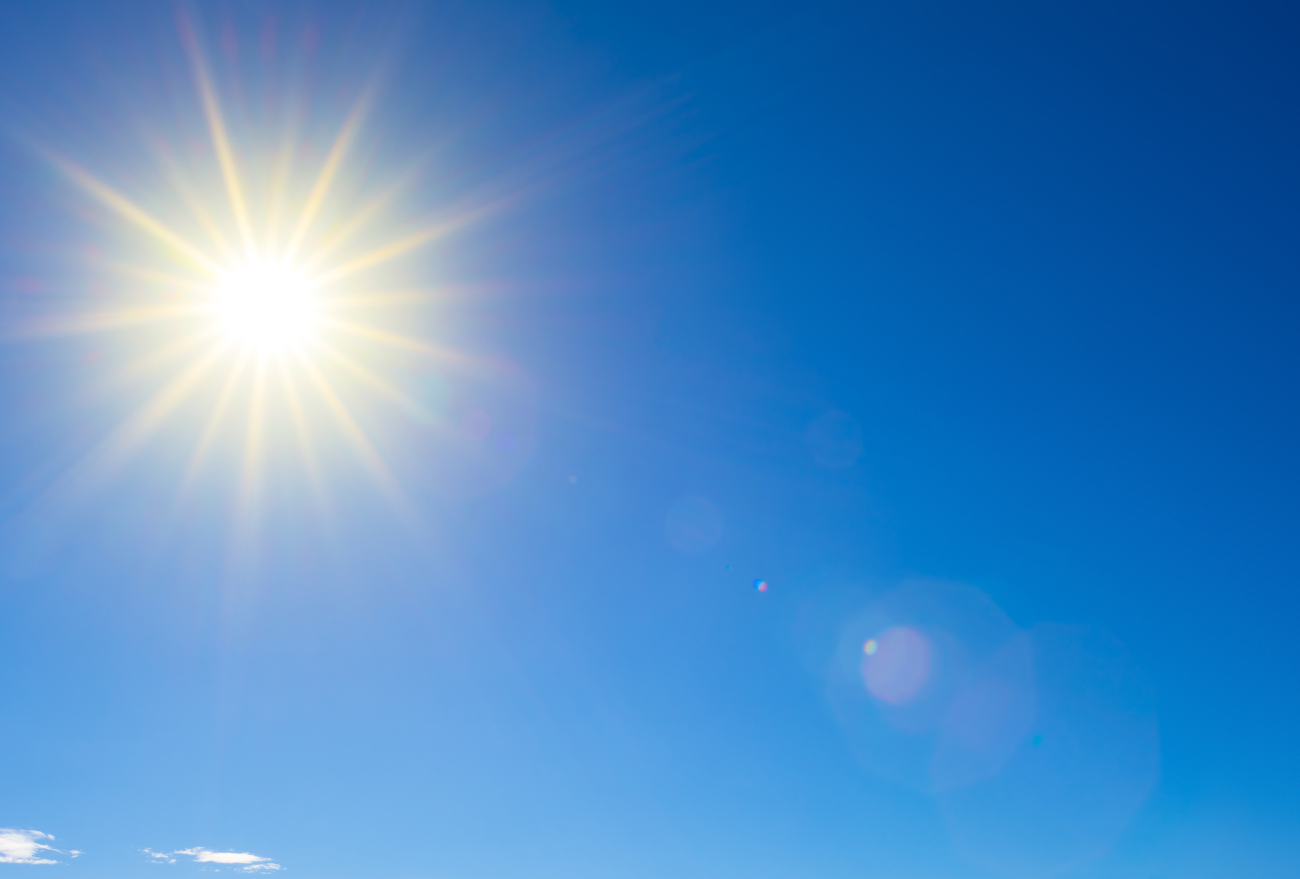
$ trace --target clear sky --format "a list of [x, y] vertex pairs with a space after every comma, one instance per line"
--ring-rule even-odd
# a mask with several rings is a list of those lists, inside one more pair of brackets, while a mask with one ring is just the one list
[[1297, 443], [1300, 19], [1289, 5], [1252, 2], [546, 3], [40, 2], [0, 3], [0, 875], [170, 878], [211, 871], [333, 879], [809, 879], [1137, 879], [1293, 876], [1300, 859]]

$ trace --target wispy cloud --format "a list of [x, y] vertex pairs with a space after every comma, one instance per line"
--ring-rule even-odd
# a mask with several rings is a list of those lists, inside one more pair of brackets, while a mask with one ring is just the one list
[[155, 863], [176, 863], [176, 856], [187, 856], [197, 863], [214, 864], [232, 866], [239, 872], [252, 873], [263, 873], [281, 870], [282, 866], [265, 857], [246, 852], [219, 852], [200, 847], [168, 852], [157, 852], [150, 849], [141, 850]]
[[[39, 831], [4, 828], [0, 828], [0, 863], [23, 864], [41, 864], [50, 865], [60, 863], [44, 855], [48, 853], [65, 854], [40, 840], [54, 840], [54, 836]], [[74, 857], [82, 853], [74, 850], [66, 853]]]

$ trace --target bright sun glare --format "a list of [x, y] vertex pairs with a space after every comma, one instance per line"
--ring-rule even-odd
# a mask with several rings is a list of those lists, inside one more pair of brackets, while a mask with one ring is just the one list
[[[309, 112], [310, 102], [294, 111], [294, 126], [246, 125], [231, 132], [193, 22], [183, 14], [178, 21], [208, 135], [207, 149], [194, 137], [182, 149], [163, 137], [153, 147], [166, 174], [164, 188], [137, 198], [120, 191], [63, 155], [46, 150], [47, 158], [136, 236], [112, 266], [122, 279], [121, 300], [100, 301], [82, 310], [41, 315], [32, 333], [133, 333], [122, 367], [104, 380], [116, 387], [143, 379], [150, 386], [140, 401], [78, 465], [87, 473], [108, 473], [119, 467], [168, 423], [182, 424], [195, 435], [182, 486], [188, 492], [227, 436], [240, 456], [240, 477], [234, 484], [243, 511], [253, 509], [265, 464], [278, 443], [290, 442], [319, 490], [318, 456], [338, 438], [401, 510], [406, 502], [367, 420], [383, 409], [356, 395], [366, 393], [395, 412], [427, 424], [429, 402], [407, 374], [454, 362], [462, 369], [472, 360], [408, 333], [394, 309], [425, 301], [431, 293], [391, 263], [490, 214], [503, 201], [468, 203], [390, 228], [398, 186], [366, 175], [374, 156], [349, 161], [371, 102], [371, 87], [362, 88], [331, 137]], [[337, 428], [327, 436], [317, 420]]]
[[318, 322], [318, 304], [309, 280], [291, 269], [276, 264], [255, 264], [241, 267], [222, 278], [214, 290], [214, 309], [224, 334], [233, 342], [265, 351], [292, 348], [308, 341]]

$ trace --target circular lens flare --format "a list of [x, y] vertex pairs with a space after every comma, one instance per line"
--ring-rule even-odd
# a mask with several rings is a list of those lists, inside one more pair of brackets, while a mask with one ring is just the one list
[[893, 627], [865, 643], [863, 650], [865, 655], [861, 671], [866, 688], [876, 698], [889, 704], [898, 704], [911, 699], [919, 693], [930, 676], [932, 661], [932, 649], [929, 640], [917, 630], [909, 627]]
[[310, 285], [302, 276], [282, 266], [256, 264], [240, 268], [222, 279], [215, 292], [215, 309], [224, 331], [233, 341], [261, 349], [280, 349], [299, 345], [309, 338], [318, 321], [318, 306]]

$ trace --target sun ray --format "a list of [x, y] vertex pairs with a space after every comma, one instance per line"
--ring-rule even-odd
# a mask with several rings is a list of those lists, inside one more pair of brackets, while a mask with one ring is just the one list
[[122, 216], [153, 235], [196, 264], [212, 272], [218, 271], [218, 263], [182, 237], [174, 233], [144, 210], [70, 161], [58, 156], [50, 155], [50, 160], [75, 182]]
[[323, 511], [326, 507], [326, 497], [325, 486], [306, 419], [296, 386], [286, 366], [286, 361], [282, 358], [276, 362], [280, 384], [295, 430], [295, 434], [300, 448], [308, 479], [317, 502], [316, 509]]
[[209, 415], [199, 440], [191, 454], [178, 493], [178, 498], [184, 496], [197, 478], [207, 457], [225, 414], [230, 405], [239, 386], [241, 377], [250, 356], [248, 351], [238, 353], [230, 372], [223, 384], [217, 399]]
[[129, 460], [135, 451], [159, 429], [173, 410], [184, 401], [193, 387], [212, 367], [223, 352], [221, 346], [214, 346], [211, 350], [158, 390], [115, 427], [71, 469], [64, 481], [65, 488], [74, 493], [87, 493], [106, 480]]
[[339, 424], [344, 434], [350, 441], [358, 458], [385, 495], [406, 522], [411, 523], [419, 519], [397, 480], [377, 450], [326, 380], [309, 360], [300, 359], [300, 363], [328, 408]]
[[208, 235], [213, 245], [220, 253], [223, 259], [228, 262], [235, 258], [235, 251], [216, 219], [204, 205], [204, 200], [187, 180], [172, 156], [164, 155], [161, 160], [169, 182], [193, 216]]
[[124, 458], [158, 429], [173, 409], [182, 402], [195, 383], [212, 367], [223, 352], [221, 345], [215, 347], [166, 385], [124, 425], [111, 445], [115, 457]]
[[321, 318], [323, 324], [342, 332], [399, 349], [430, 356], [443, 362], [457, 364], [462, 366], [476, 364], [481, 361], [465, 352], [449, 348], [436, 346], [419, 339], [377, 328], [326, 317]]
[[342, 309], [367, 309], [379, 306], [407, 306], [429, 304], [440, 292], [427, 288], [408, 288], [396, 287], [391, 289], [375, 288], [367, 288], [361, 291], [332, 296], [330, 300], [330, 312], [336, 312]]
[[266, 356], [258, 356], [254, 364], [248, 419], [245, 432], [244, 449], [235, 512], [239, 529], [248, 534], [255, 530], [260, 509], [259, 500], [262, 486], [263, 442], [265, 411]]
[[395, 258], [462, 229], [492, 212], [492, 207], [485, 207], [431, 225], [411, 233], [388, 244], [378, 247], [320, 275], [321, 283], [331, 283], [355, 273]]
[[182, 38], [188, 53], [203, 107], [213, 145], [237, 226], [246, 251], [246, 258], [253, 259], [257, 254], [242, 187], [237, 170], [236, 163], [214, 87], [192, 23], [186, 15], [182, 14], [180, 20]]
[[121, 277], [125, 277], [151, 285], [159, 285], [167, 287], [173, 291], [180, 290], [190, 290], [200, 285], [194, 276], [136, 263], [101, 258], [99, 264], [103, 269], [111, 271]]
[[176, 339], [171, 343], [130, 361], [104, 379], [106, 384], [119, 387], [144, 376], [151, 370], [162, 367], [166, 362], [187, 350], [200, 346], [206, 339], [219, 348], [221, 345], [213, 328], [205, 327]]
[[291, 183], [294, 154], [297, 143], [297, 126], [295, 121], [286, 132], [277, 150], [275, 164], [271, 179], [265, 230], [266, 243], [274, 251], [280, 248], [281, 223], [283, 219]]
[[297, 224], [284, 251], [283, 260], [291, 263], [296, 257], [303, 240], [314, 221], [339, 170], [343, 160], [368, 109], [371, 94], [367, 91], [352, 110], [335, 139], [302, 210]]
[[193, 316], [201, 310], [192, 305], [144, 306], [77, 312], [55, 315], [43, 315], [21, 326], [20, 335], [29, 338], [95, 334], [169, 321], [182, 317]]
[[359, 207], [347, 221], [316, 243], [311, 252], [303, 257], [303, 264], [306, 269], [313, 271], [318, 269], [349, 240], [363, 229], [406, 188], [413, 173], [409, 173], [399, 178], [388, 188]]
[[332, 346], [321, 344], [319, 350], [352, 374], [411, 415], [418, 417], [424, 414], [423, 408], [408, 395], [384, 380], [351, 358], [346, 356]]

